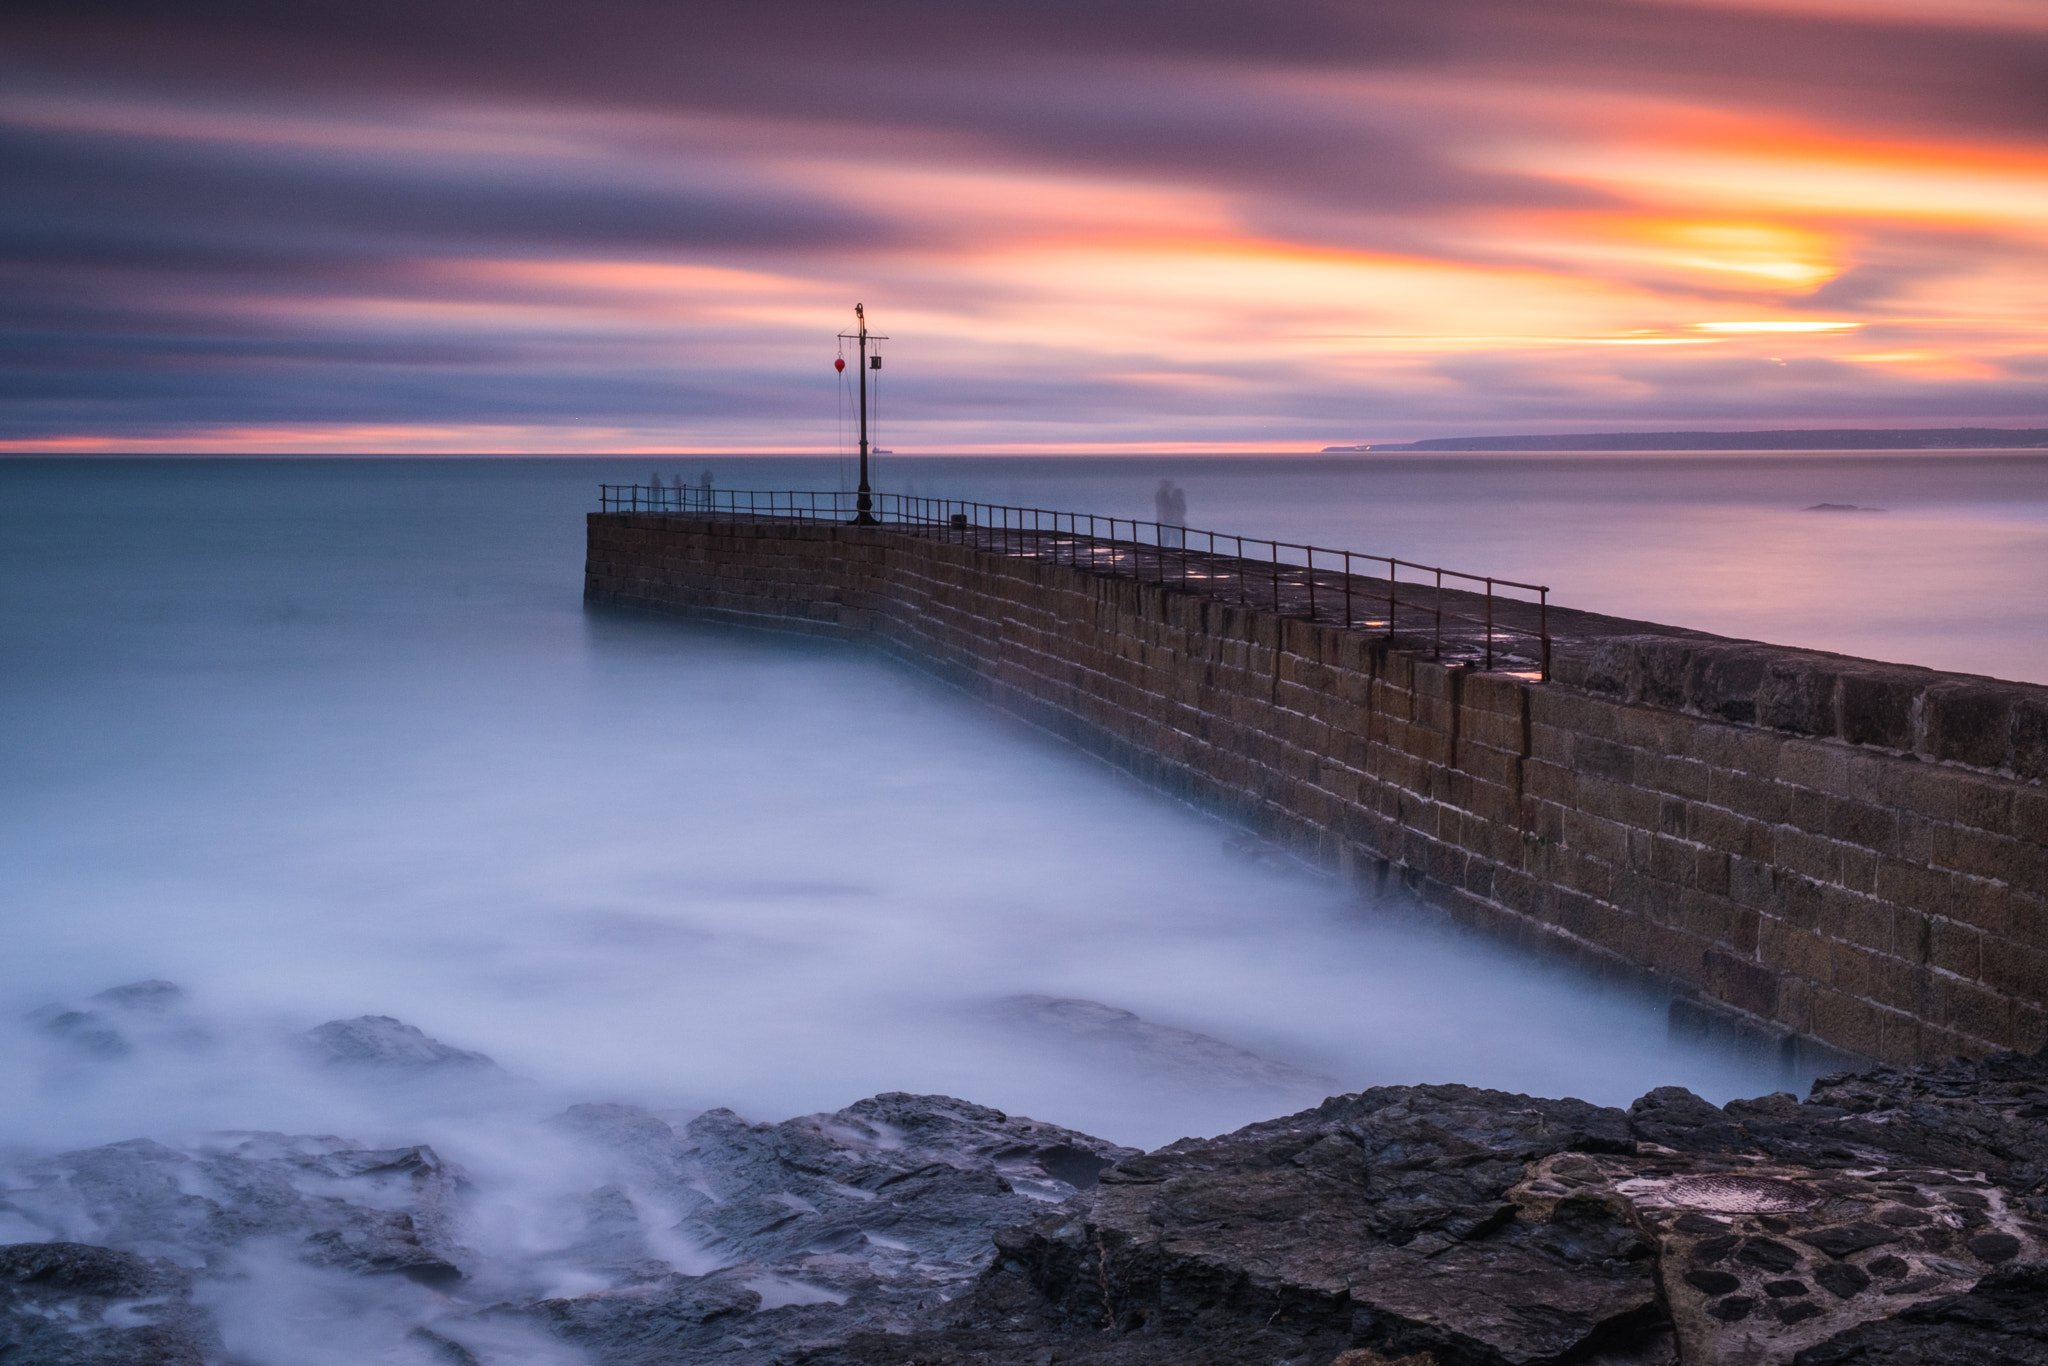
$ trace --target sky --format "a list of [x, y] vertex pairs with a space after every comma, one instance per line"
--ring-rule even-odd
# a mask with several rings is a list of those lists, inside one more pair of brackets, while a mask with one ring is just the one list
[[177, 5], [15, 0], [0, 23], [0, 452], [830, 452], [849, 442], [847, 381], [831, 367], [858, 300], [881, 335], [875, 438], [899, 452], [1260, 451], [1491, 433], [1839, 426], [2048, 426], [2048, 0], [776, 0], [181, 0]]

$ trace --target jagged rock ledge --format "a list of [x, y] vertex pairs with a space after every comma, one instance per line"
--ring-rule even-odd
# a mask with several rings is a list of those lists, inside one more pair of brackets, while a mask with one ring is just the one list
[[[336, 1139], [226, 1134], [183, 1149], [144, 1139], [17, 1164], [0, 1175], [0, 1211], [51, 1236], [0, 1248], [0, 1359], [49, 1366], [236, 1364], [198, 1286], [248, 1274], [252, 1254], [405, 1288], [411, 1360], [491, 1365], [539, 1360], [529, 1349], [552, 1342], [599, 1366], [688, 1362], [762, 1366], [902, 1366], [906, 1363], [1286, 1363], [1356, 1366], [1409, 1357], [1413, 1366], [1847, 1366], [1851, 1363], [2048, 1363], [2048, 1057], [2006, 1055], [1907, 1071], [1879, 1070], [1823, 1078], [1804, 1103], [1785, 1093], [1717, 1108], [1676, 1087], [1652, 1091], [1626, 1110], [1449, 1085], [1375, 1088], [1214, 1139], [1185, 1139], [1148, 1154], [953, 1098], [884, 1093], [831, 1114], [757, 1125], [718, 1109], [679, 1123], [628, 1105], [577, 1105], [553, 1123], [588, 1158], [577, 1233], [534, 1263], [481, 1244], [466, 1217], [464, 1174], [425, 1147], [369, 1151]], [[406, 1064], [443, 1055], [379, 1019]], [[549, 1290], [550, 1270], [575, 1269], [583, 1288]]]

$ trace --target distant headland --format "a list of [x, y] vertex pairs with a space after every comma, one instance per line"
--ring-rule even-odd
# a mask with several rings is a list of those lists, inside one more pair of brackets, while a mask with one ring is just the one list
[[1325, 446], [1323, 453], [1467, 451], [1712, 451], [2031, 449], [2048, 448], [2048, 429], [1953, 428], [1949, 429], [1805, 429], [1735, 432], [1685, 431], [1557, 434], [1437, 438], [1405, 443]]

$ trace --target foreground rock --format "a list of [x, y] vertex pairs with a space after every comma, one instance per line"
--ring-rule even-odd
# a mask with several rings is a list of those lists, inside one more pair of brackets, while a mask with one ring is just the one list
[[330, 1068], [350, 1069], [369, 1074], [502, 1074], [496, 1063], [485, 1054], [456, 1048], [431, 1037], [415, 1027], [388, 1016], [363, 1016], [354, 1019], [331, 1021], [307, 1032], [302, 1041], [307, 1049]]
[[986, 1012], [988, 1018], [1027, 1035], [1042, 1049], [1051, 1049], [1102, 1069], [1156, 1077], [1198, 1087], [1211, 1094], [1231, 1094], [1278, 1105], [1309, 1103], [1338, 1089], [1332, 1079], [1271, 1059], [1204, 1034], [1146, 1020], [1132, 1012], [1091, 1000], [1018, 994], [995, 1001]]
[[[364, 1359], [418, 1362], [536, 1363], [535, 1340], [553, 1338], [578, 1362], [777, 1361], [865, 1328], [906, 1332], [932, 1322], [995, 1258], [992, 1233], [1073, 1198], [1114, 1161], [1138, 1154], [1082, 1134], [948, 1098], [884, 1094], [834, 1113], [757, 1126], [717, 1109], [679, 1125], [628, 1105], [575, 1106], [554, 1125], [581, 1162], [577, 1217], [566, 1240], [541, 1249], [483, 1246], [465, 1208], [466, 1179], [428, 1147], [370, 1150], [339, 1139], [271, 1134], [223, 1134], [181, 1146], [136, 1140], [0, 1166], [0, 1213], [52, 1239], [0, 1248], [0, 1362], [56, 1366], [145, 1366], [270, 1361], [219, 1349], [224, 1330], [193, 1298], [247, 1306], [272, 1281], [291, 1291], [355, 1278], [371, 1298], [332, 1288], [329, 1306], [376, 1304], [368, 1334], [409, 1313], [410, 1332], [364, 1340]], [[584, 1284], [583, 1293], [550, 1295], [537, 1287], [567, 1279]]]
[[[575, 1106], [546, 1131], [573, 1164], [556, 1233], [507, 1239], [463, 1175], [428, 1148], [367, 1149], [337, 1139], [242, 1133], [176, 1146], [142, 1140], [13, 1163], [0, 1172], [0, 1215], [49, 1239], [0, 1249], [0, 1359], [49, 1366], [286, 1362], [248, 1323], [285, 1314], [266, 1286], [359, 1286], [329, 1301], [389, 1330], [358, 1357], [404, 1363], [797, 1366], [1299, 1363], [1303, 1366], [1773, 1366], [2048, 1366], [2048, 1059], [2008, 1056], [1910, 1072], [1876, 1071], [1822, 1080], [1804, 1104], [1785, 1094], [1716, 1108], [1677, 1088], [1650, 1092], [1627, 1111], [1448, 1085], [1376, 1088], [1213, 1139], [1186, 1139], [1148, 1154], [949, 1097], [884, 1094], [831, 1113], [756, 1125], [720, 1109], [682, 1120], [623, 1105]], [[399, 1066], [475, 1068], [469, 1057], [380, 1018], [330, 1032], [392, 1044]]]
[[142, 1366], [200, 1366], [218, 1356], [221, 1347], [209, 1318], [190, 1304], [191, 1274], [174, 1264], [99, 1247], [61, 1242], [0, 1247], [0, 1360], [46, 1366], [111, 1366], [117, 1362]]
[[176, 984], [155, 978], [113, 987], [78, 1002], [48, 1004], [26, 1017], [39, 1033], [80, 1055], [105, 1060], [125, 1057], [134, 1051], [136, 1036], [183, 1035], [187, 1042], [196, 1034], [189, 1025], [180, 1030], [172, 1018], [186, 995]]
[[[844, 1338], [851, 1327], [902, 1333], [932, 1322], [994, 1259], [993, 1232], [1076, 1197], [1115, 1161], [1138, 1154], [1074, 1132], [954, 1099], [888, 1093], [836, 1113], [752, 1126], [728, 1111], [714, 1109], [679, 1127], [625, 1106], [576, 1106], [561, 1121], [612, 1154], [626, 1183], [599, 1190], [591, 1203], [591, 1233], [624, 1283], [614, 1290], [492, 1311], [534, 1316], [605, 1364], [724, 1360], [767, 1361]], [[687, 1275], [652, 1251], [664, 1232], [721, 1266], [709, 1275]], [[640, 1212], [658, 1209], [677, 1217], [666, 1230]]]
[[1804, 1105], [1787, 1094], [1716, 1108], [1677, 1088], [1650, 1093], [1627, 1112], [1450, 1086], [1375, 1089], [1214, 1140], [1186, 1140], [1104, 1171], [1097, 1188], [1032, 1223], [997, 1234], [1002, 1256], [946, 1324], [905, 1339], [862, 1335], [803, 1359], [810, 1363], [936, 1361], [1141, 1363], [1327, 1362], [1424, 1353], [1442, 1366], [1587, 1362], [2048, 1364], [2048, 1059], [2008, 1056], [1904, 1073], [1883, 1070], [1823, 1080]]

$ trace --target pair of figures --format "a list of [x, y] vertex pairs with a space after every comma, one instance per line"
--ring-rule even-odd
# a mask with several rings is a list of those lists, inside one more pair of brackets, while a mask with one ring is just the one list
[[[694, 486], [686, 484], [682, 475], [678, 474], [672, 479], [676, 503], [679, 508], [699, 507], [708, 509], [712, 503], [713, 474], [709, 469], [702, 471], [699, 484]], [[653, 487], [658, 490], [664, 486], [661, 476], [657, 473], [652, 476]]]

